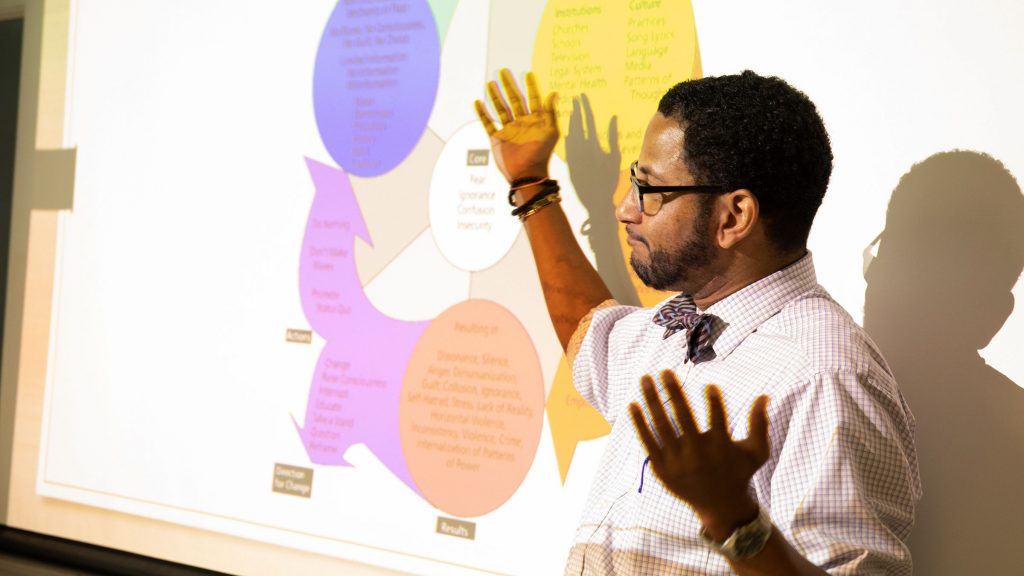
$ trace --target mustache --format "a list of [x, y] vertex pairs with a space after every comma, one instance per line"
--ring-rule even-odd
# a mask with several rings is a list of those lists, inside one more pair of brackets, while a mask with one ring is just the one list
[[649, 248], [649, 245], [645, 238], [637, 233], [631, 226], [627, 225], [626, 228], [627, 238], [640, 243]]

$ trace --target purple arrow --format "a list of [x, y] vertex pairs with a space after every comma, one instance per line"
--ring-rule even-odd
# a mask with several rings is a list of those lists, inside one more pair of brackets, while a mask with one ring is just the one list
[[305, 233], [300, 261], [300, 290], [303, 309], [312, 328], [328, 341], [319, 359], [309, 394], [304, 427], [295, 424], [312, 463], [347, 466], [342, 454], [353, 444], [364, 443], [397, 477], [419, 493], [404, 460], [398, 432], [398, 405], [405, 368], [415, 345], [428, 323], [395, 320], [378, 312], [365, 296], [356, 271], [353, 250], [356, 235], [369, 242], [369, 236], [347, 175], [343, 171], [306, 158], [316, 191]]
[[356, 271], [353, 250], [356, 235], [372, 245], [346, 172], [307, 158], [306, 162], [317, 192], [312, 205], [305, 232], [300, 261], [300, 288], [303, 310], [313, 329], [325, 339], [330, 340], [352, 330], [355, 326], [373, 326], [365, 323], [381, 317], [366, 298]]

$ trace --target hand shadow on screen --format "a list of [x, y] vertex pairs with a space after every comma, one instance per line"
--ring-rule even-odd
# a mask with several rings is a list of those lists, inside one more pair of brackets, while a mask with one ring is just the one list
[[1024, 200], [1019, 185], [1000, 162], [984, 154], [968, 151], [939, 153], [912, 167], [901, 179], [889, 202], [885, 229], [877, 240], [877, 255], [869, 262], [865, 251], [865, 327], [882, 350], [917, 421], [917, 447], [924, 493], [909, 542], [917, 575], [1024, 574], [1024, 554], [1020, 554], [1024, 498], [1024, 389], [985, 362], [979, 353], [1001, 328], [1015, 306], [1011, 291], [1024, 266]]
[[611, 116], [608, 131], [609, 152], [605, 152], [600, 145], [592, 107], [585, 93], [574, 99], [565, 144], [566, 158], [571, 180], [577, 195], [589, 216], [583, 226], [582, 233], [587, 237], [594, 255], [597, 270], [614, 297], [620, 304], [639, 305], [639, 298], [629, 276], [618, 235], [618, 225], [613, 198], [620, 177], [621, 152], [618, 142], [617, 116]]

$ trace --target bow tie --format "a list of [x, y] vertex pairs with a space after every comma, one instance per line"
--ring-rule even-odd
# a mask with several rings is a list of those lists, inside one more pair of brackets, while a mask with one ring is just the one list
[[686, 329], [687, 360], [697, 362], [713, 358], [713, 352], [710, 341], [713, 322], [715, 317], [710, 314], [698, 314], [692, 297], [683, 294], [679, 294], [660, 308], [652, 319], [655, 324], [666, 328], [663, 338], [667, 338], [682, 330]]

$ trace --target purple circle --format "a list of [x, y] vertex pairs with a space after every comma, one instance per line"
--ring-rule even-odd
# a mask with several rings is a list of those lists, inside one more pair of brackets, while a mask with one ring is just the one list
[[440, 46], [434, 17], [426, 0], [393, 0], [377, 2], [362, 0], [340, 0], [329, 18], [319, 45], [314, 72], [314, 111], [321, 139], [334, 161], [349, 173], [360, 176], [376, 176], [391, 170], [406, 158], [422, 135], [434, 104], [439, 80]]

